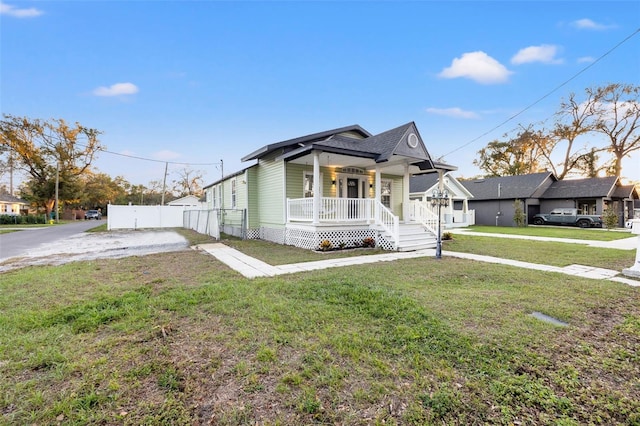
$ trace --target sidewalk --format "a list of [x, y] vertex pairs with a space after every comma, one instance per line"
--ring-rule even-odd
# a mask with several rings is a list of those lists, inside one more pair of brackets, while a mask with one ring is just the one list
[[[220, 243], [198, 245], [195, 248], [205, 251], [248, 278], [269, 277], [285, 274], [352, 265], [365, 264], [411, 258], [424, 257], [435, 257], [435, 249], [428, 249], [409, 252], [393, 252], [375, 255], [359, 256], [347, 258], [334, 259], [273, 266], [244, 254], [239, 251]], [[483, 262], [503, 264], [529, 269], [559, 273], [591, 279], [606, 279], [627, 284], [633, 286], [640, 286], [640, 281], [630, 279], [618, 276], [621, 272], [617, 271], [580, 265], [571, 265], [563, 267], [552, 266], [466, 253], [443, 251], [443, 256], [462, 258]], [[579, 240], [571, 240], [581, 243], [587, 242]], [[633, 239], [637, 246], [637, 237]], [[493, 236], [498, 234], [484, 234]]]

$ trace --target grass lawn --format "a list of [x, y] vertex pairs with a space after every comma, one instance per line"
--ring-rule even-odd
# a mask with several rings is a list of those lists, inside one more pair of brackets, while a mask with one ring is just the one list
[[589, 247], [585, 245], [568, 243], [515, 239], [497, 238], [458, 234], [454, 234], [453, 239], [443, 241], [443, 250], [479, 254], [561, 267], [574, 264], [610, 269], [621, 271], [634, 265], [636, 250], [624, 250]]
[[484, 226], [476, 225], [464, 229], [474, 232], [491, 233], [497, 233], [515, 235], [520, 235], [550, 237], [559, 238], [588, 240], [609, 241], [626, 238], [635, 236], [627, 230], [611, 230], [596, 228], [585, 229], [573, 227], [547, 226], [508, 227]]
[[[0, 274], [0, 424], [204, 424], [233, 425], [345, 424], [350, 425], [392, 424], [640, 424], [640, 291], [627, 285], [451, 258], [421, 258], [248, 280], [202, 252], [188, 250], [140, 257], [72, 263], [54, 267], [32, 267]], [[245, 251], [266, 252], [260, 257], [294, 261], [318, 254], [277, 246], [241, 242]], [[569, 323], [568, 327], [555, 326], [530, 317], [535, 310]]]

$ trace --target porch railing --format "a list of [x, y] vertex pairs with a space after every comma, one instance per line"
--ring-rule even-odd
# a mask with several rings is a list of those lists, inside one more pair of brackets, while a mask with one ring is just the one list
[[[320, 206], [318, 218], [321, 223], [347, 223], [362, 222], [379, 226], [386, 231], [397, 241], [399, 234], [399, 218], [381, 203], [373, 199], [349, 198], [333, 198], [323, 197], [320, 201]], [[313, 223], [313, 198], [302, 198], [300, 199], [287, 199], [287, 217], [289, 222], [302, 222]]]
[[438, 226], [438, 217], [437, 213], [430, 203], [423, 202], [419, 201], [410, 201], [410, 216], [416, 221], [422, 224], [426, 228], [434, 234], [437, 234]]

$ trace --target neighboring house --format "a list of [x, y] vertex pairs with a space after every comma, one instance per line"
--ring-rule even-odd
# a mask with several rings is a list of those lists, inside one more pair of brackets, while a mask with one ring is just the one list
[[189, 195], [182, 197], [172, 201], [168, 202], [167, 205], [172, 206], [177, 206], [186, 207], [189, 209], [206, 209], [206, 202], [201, 202], [199, 198], [194, 195]]
[[10, 215], [27, 214], [28, 210], [29, 202], [25, 200], [6, 193], [0, 193], [0, 215]]
[[553, 183], [544, 193], [540, 206], [543, 213], [557, 207], [578, 208], [582, 214], [602, 214], [604, 210], [611, 208], [616, 212], [619, 218], [619, 226], [623, 227], [626, 220], [633, 218], [634, 201], [639, 198], [637, 188], [633, 185], [622, 185], [618, 177], [602, 177], [596, 178], [561, 180]]
[[205, 187], [208, 208], [221, 210], [220, 221], [223, 232], [285, 244], [310, 249], [318, 249], [321, 242], [328, 240], [333, 247], [351, 247], [359, 245], [367, 238], [373, 238], [378, 246], [390, 250], [410, 250], [435, 246], [434, 236], [437, 219], [431, 210], [410, 200], [410, 178], [412, 174], [435, 172], [443, 173], [457, 168], [449, 165], [433, 162], [414, 123], [410, 122], [402, 126], [374, 135], [357, 125], [324, 131], [267, 145], [245, 156], [242, 161], [257, 161], [255, 164]]
[[443, 224], [444, 228], [465, 227], [475, 224], [475, 215], [473, 210], [469, 210], [469, 201], [473, 196], [449, 171], [443, 175], [442, 187], [440, 187], [439, 173], [434, 173], [411, 176], [410, 181], [410, 199], [419, 201], [428, 202], [434, 190], [445, 190], [449, 193], [450, 201], [449, 205], [443, 208]]
[[530, 224], [535, 213], [547, 213], [557, 207], [578, 208], [582, 214], [602, 214], [603, 210], [611, 206], [618, 213], [620, 226], [624, 226], [624, 222], [633, 215], [634, 200], [638, 199], [638, 190], [632, 185], [621, 185], [620, 180], [614, 177], [558, 180], [550, 171], [534, 174], [465, 180], [460, 181], [473, 196], [468, 206], [475, 211], [476, 225], [514, 226], [515, 201], [519, 200]]
[[530, 223], [535, 214], [540, 213], [540, 198], [546, 189], [557, 180], [553, 174], [549, 172], [538, 173], [525, 175], [473, 179], [469, 180], [460, 180], [461, 184], [473, 195], [473, 199], [469, 200], [469, 208], [475, 211], [475, 222], [479, 225], [514, 226], [515, 201], [519, 199]]

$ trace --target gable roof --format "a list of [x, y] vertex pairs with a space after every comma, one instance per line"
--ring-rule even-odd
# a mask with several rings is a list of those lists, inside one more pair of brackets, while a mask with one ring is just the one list
[[5, 203], [18, 204], [22, 204], [26, 205], [29, 204], [29, 201], [20, 198], [9, 194], [7, 193], [0, 193], [0, 202]]
[[507, 176], [466, 180], [460, 180], [460, 183], [472, 194], [475, 200], [521, 199], [528, 198], [537, 198], [541, 195], [545, 188], [545, 183], [556, 180], [555, 176], [550, 172], [541, 172], [532, 174], [511, 176]]
[[[434, 172], [415, 175], [410, 176], [410, 189], [409, 191], [411, 194], [422, 193], [429, 191], [437, 186], [439, 182], [439, 174]], [[473, 198], [473, 195], [461, 184], [459, 180], [452, 176], [450, 172], [443, 173], [443, 187], [448, 190], [453, 197], [459, 196], [457, 197]]]
[[341, 134], [350, 133], [361, 136], [363, 139], [372, 135], [370, 133], [358, 125], [352, 125], [344, 127], [328, 130], [307, 135], [271, 144], [266, 145], [259, 149], [241, 158], [241, 161], [247, 161], [257, 159], [274, 151], [275, 150], [283, 148], [293, 147], [327, 139]]
[[614, 176], [610, 177], [600, 177], [580, 179], [567, 179], [554, 182], [544, 193], [544, 198], [549, 199], [574, 198], [595, 197], [599, 198], [612, 196], [616, 190], [617, 177]]

